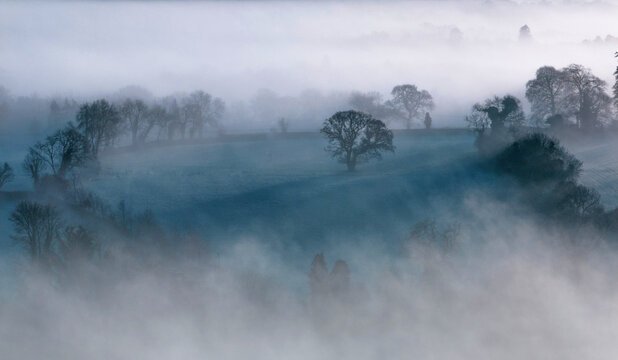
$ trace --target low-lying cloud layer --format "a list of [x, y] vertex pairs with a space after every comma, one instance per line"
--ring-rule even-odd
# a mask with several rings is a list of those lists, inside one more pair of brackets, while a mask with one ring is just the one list
[[[523, 93], [525, 83], [539, 66], [549, 64], [560, 67], [573, 63], [583, 63], [604, 79], [610, 80], [614, 67], [613, 51], [618, 47], [608, 35], [618, 36], [615, 20], [618, 9], [613, 3], [528, 3], [456, 1], [420, 2], [268, 2], [50, 2], [2, 3], [0, 27], [2, 55], [0, 61], [0, 83], [16, 94], [75, 95], [108, 93], [128, 84], [144, 86], [157, 95], [202, 88], [227, 100], [246, 99], [262, 88], [269, 88], [280, 94], [296, 95], [304, 89], [313, 88], [324, 91], [374, 90], [386, 93], [397, 83], [414, 83], [434, 94], [438, 112], [468, 108], [470, 103], [497, 92]], [[531, 28], [532, 41], [518, 41], [518, 31], [525, 23]]]
[[[613, 252], [604, 253], [604, 249], [567, 245], [560, 238], [540, 235], [546, 233], [525, 222], [507, 218], [516, 228], [486, 227], [487, 231], [465, 240], [457, 251], [446, 252], [414, 247], [410, 253], [385, 263], [379, 254], [362, 266], [376, 270], [372, 279], [354, 277], [349, 291], [322, 296], [310, 295], [291, 289], [267, 274], [273, 267], [280, 274], [289, 271], [300, 279], [306, 279], [304, 274], [279, 268], [273, 254], [251, 241], [240, 241], [233, 251], [214, 262], [169, 262], [166, 269], [134, 272], [129, 277], [117, 267], [98, 274], [84, 271], [71, 286], [52, 284], [35, 276], [25, 276], [20, 288], [0, 311], [0, 356], [4, 359], [190, 359], [213, 358], [240, 359], [407, 359], [411, 358], [468, 359], [613, 359], [616, 352], [618, 286], [615, 276], [617, 262]], [[494, 236], [491, 243], [474, 243], [482, 236]], [[252, 264], [243, 269], [237, 264]]]

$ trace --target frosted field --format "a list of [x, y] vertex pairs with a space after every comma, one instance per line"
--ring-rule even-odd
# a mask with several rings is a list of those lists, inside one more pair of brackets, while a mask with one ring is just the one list
[[[84, 185], [114, 206], [123, 199], [133, 212], [150, 209], [168, 231], [180, 234], [196, 234], [218, 251], [227, 251], [240, 241], [250, 239], [264, 244], [298, 266], [307, 266], [311, 255], [326, 250], [329, 258], [343, 257], [349, 248], [359, 246], [369, 257], [372, 251], [397, 253], [410, 228], [418, 221], [432, 219], [444, 224], [469, 221], [469, 200], [480, 194], [502, 195], [505, 190], [495, 176], [478, 168], [472, 134], [462, 131], [395, 133], [396, 154], [386, 154], [383, 160], [360, 165], [357, 172], [351, 174], [324, 152], [325, 140], [318, 134], [293, 134], [287, 137], [256, 136], [202, 144], [169, 146], [109, 154], [102, 158], [102, 172], [95, 178], [84, 181]], [[582, 182], [599, 190], [605, 205], [612, 208], [618, 205], [618, 167], [616, 153], [618, 146], [614, 140], [601, 143], [571, 145], [568, 149], [584, 162]], [[4, 258], [11, 258], [18, 250], [9, 245], [10, 225], [7, 218], [17, 202], [5, 199], [0, 202], [0, 228], [4, 229]], [[17, 170], [28, 143], [5, 138], [1, 146], [6, 158]], [[30, 182], [18, 169], [16, 179], [6, 191], [30, 190]]]
[[386, 154], [383, 161], [360, 165], [357, 172], [350, 174], [324, 151], [325, 142], [317, 133], [281, 138], [242, 140], [220, 143], [167, 147], [109, 156], [102, 160], [103, 170], [102, 175], [87, 184], [88, 188], [114, 203], [123, 199], [135, 210], [151, 209], [166, 226], [175, 230], [195, 232], [216, 243], [238, 237], [255, 236], [281, 240], [282, 246], [296, 246], [317, 251], [325, 242], [332, 246], [352, 238], [356, 242], [368, 237], [385, 239], [403, 236], [415, 222], [430, 217], [447, 217], [455, 214], [467, 186], [487, 184], [478, 172], [468, 172], [474, 161], [473, 137], [463, 132], [450, 134], [400, 135], [395, 137], [396, 154]]

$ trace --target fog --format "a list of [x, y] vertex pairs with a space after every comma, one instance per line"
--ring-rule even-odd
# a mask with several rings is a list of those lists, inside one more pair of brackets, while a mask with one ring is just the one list
[[24, 283], [1, 310], [0, 353], [4, 359], [98, 359], [121, 358], [144, 359], [195, 359], [209, 357], [232, 359], [316, 359], [376, 359], [380, 358], [501, 359], [541, 358], [548, 359], [613, 359], [616, 349], [618, 284], [615, 277], [616, 259], [615, 248], [567, 245], [562, 238], [547, 235], [546, 229], [538, 228], [522, 217], [513, 230], [513, 213], [504, 214], [505, 207], [471, 195], [468, 200], [471, 209], [484, 209], [474, 215], [484, 219], [480, 224], [485, 230], [465, 229], [455, 252], [442, 252], [420, 247], [409, 248], [394, 260], [378, 252], [364, 254], [362, 249], [346, 248], [347, 256], [355, 261], [364, 258], [363, 268], [372, 270], [373, 277], [364, 278], [355, 273], [350, 291], [322, 298], [307, 295], [291, 289], [269, 274], [276, 273], [306, 281], [306, 273], [282, 266], [278, 256], [254, 240], [241, 240], [215, 260], [195, 262], [186, 259], [178, 263], [167, 260], [166, 268], [128, 274], [113, 267], [92, 278], [97, 269], [86, 268], [72, 285], [50, 285], [48, 278], [26, 273]]
[[618, 1], [128, 1], [0, 1], [0, 360], [187, 359], [343, 359], [614, 360], [618, 351], [618, 115]]
[[[316, 89], [325, 93], [356, 90], [387, 93], [398, 83], [412, 83], [433, 93], [437, 112], [447, 126], [455, 126], [471, 104], [495, 93], [512, 93], [521, 97], [526, 82], [538, 67], [549, 64], [559, 68], [574, 62], [584, 64], [604, 80], [610, 81], [613, 67], [612, 55], [616, 48], [618, 6], [610, 2], [505, 2], [500, 1], [330, 2], [255, 1], [246, 2], [3, 2], [0, 6], [0, 83], [16, 95], [62, 95], [107, 94], [127, 85], [140, 85], [158, 96], [200, 88], [223, 98], [228, 102], [248, 99], [259, 89], [268, 88], [281, 95], [297, 95], [305, 89]], [[525, 23], [531, 28], [532, 42], [518, 42], [518, 31]]]

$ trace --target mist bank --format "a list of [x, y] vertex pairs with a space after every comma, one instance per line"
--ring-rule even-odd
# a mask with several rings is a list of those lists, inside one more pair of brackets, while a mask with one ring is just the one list
[[[249, 99], [258, 89], [267, 88], [283, 96], [294, 96], [306, 89], [315, 89], [324, 93], [347, 92], [352, 90], [388, 92], [396, 83], [414, 83], [432, 93], [441, 114], [467, 111], [469, 104], [500, 91], [522, 96], [521, 84], [534, 75], [537, 68], [548, 63], [560, 68], [571, 63], [583, 63], [608, 82], [614, 65], [611, 55], [617, 46], [615, 38], [618, 34], [614, 20], [618, 13], [614, 3], [529, 3], [440, 1], [436, 2], [299, 2], [102, 2], [74, 3], [2, 2], [2, 58], [0, 62], [0, 82], [17, 96], [28, 95], [75, 97], [85, 94], [96, 98], [127, 85], [138, 85], [150, 89], [156, 96], [202, 88], [231, 102]], [[530, 41], [519, 41], [519, 29], [527, 23], [532, 35]]]
[[[471, 196], [470, 204], [480, 205], [474, 215], [485, 218], [483, 229], [463, 227], [452, 249], [410, 244], [395, 258], [354, 246], [345, 249], [346, 259], [352, 267], [361, 267], [369, 276], [360, 276], [354, 271], [347, 287], [320, 292], [308, 292], [310, 257], [302, 270], [282, 265], [282, 256], [263, 244], [270, 241], [237, 240], [226, 253], [173, 260], [167, 257], [160, 265], [144, 267], [143, 259], [136, 262], [122, 255], [87, 266], [73, 273], [72, 281], [56, 283], [32, 269], [21, 276], [16, 292], [0, 304], [0, 354], [7, 359], [83, 359], [110, 358], [159, 359], [217, 357], [243, 359], [249, 356], [259, 359], [285, 358], [298, 359], [364, 359], [421, 357], [499, 359], [518, 359], [525, 357], [612, 359], [615, 351], [618, 287], [615, 276], [617, 260], [614, 248], [590, 246], [593, 242], [570, 244], [521, 218], [505, 216], [503, 204], [487, 202], [481, 198]], [[335, 260], [325, 248], [329, 270]], [[290, 287], [290, 281], [301, 288]]]

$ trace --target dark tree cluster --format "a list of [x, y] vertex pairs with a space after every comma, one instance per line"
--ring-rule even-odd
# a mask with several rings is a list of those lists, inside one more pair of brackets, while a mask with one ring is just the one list
[[541, 133], [534, 133], [523, 137], [513, 143], [496, 156], [495, 161], [496, 167], [499, 172], [513, 176], [522, 186], [526, 195], [526, 203], [530, 204], [541, 214], [550, 219], [569, 225], [592, 224], [605, 230], [609, 227], [610, 213], [605, 212], [600, 202], [600, 195], [594, 190], [578, 183], [582, 163], [562, 147], [558, 140]]
[[[87, 165], [92, 161], [96, 161], [101, 150], [112, 147], [120, 141], [124, 134], [129, 134], [133, 146], [143, 145], [150, 136], [154, 129], [159, 128], [157, 139], [165, 132], [170, 141], [178, 134], [183, 139], [188, 130], [190, 138], [203, 136], [205, 125], [217, 125], [224, 110], [224, 102], [202, 91], [196, 91], [181, 99], [180, 107], [176, 98], [169, 97], [150, 105], [139, 99], [124, 99], [118, 106], [105, 99], [101, 99], [79, 106], [75, 114], [75, 122], [70, 121], [61, 129], [32, 146], [22, 164], [23, 169], [32, 179], [36, 187], [51, 190], [67, 190], [67, 177], [74, 169]], [[50, 116], [56, 119], [73, 110], [77, 103], [65, 99], [64, 105], [60, 106], [54, 99], [51, 104]]]
[[351, 110], [349, 111], [338, 112], [324, 122], [321, 132], [327, 139], [329, 143], [326, 149], [330, 153], [341, 162], [346, 164], [349, 171], [354, 171], [356, 167], [357, 163], [365, 162], [374, 158], [381, 159], [381, 152], [386, 151], [394, 152], [395, 148], [392, 143], [393, 137], [392, 131], [388, 130], [383, 122], [373, 118], [371, 115]]
[[[211, 126], [220, 131], [220, 120], [226, 107], [222, 100], [202, 91], [198, 90], [185, 96], [170, 96], [157, 100], [147, 101], [137, 98], [127, 97], [114, 102], [103, 99], [81, 105], [76, 112], [77, 127], [89, 141], [92, 154], [96, 156], [102, 148], [109, 147], [122, 140], [125, 136], [129, 137], [131, 145], [135, 147], [145, 144], [149, 139], [165, 137], [169, 140], [176, 138], [203, 138], [205, 126]], [[54, 100], [50, 109], [51, 116], [57, 118], [56, 113], [63, 111]], [[71, 109], [73, 105], [66, 105]]]
[[15, 233], [12, 237], [14, 241], [22, 246], [34, 263], [52, 272], [59, 271], [80, 261], [93, 259], [98, 253], [98, 243], [86, 229], [80, 226], [65, 226], [57, 209], [50, 205], [44, 205], [30, 201], [21, 201], [10, 216]]

